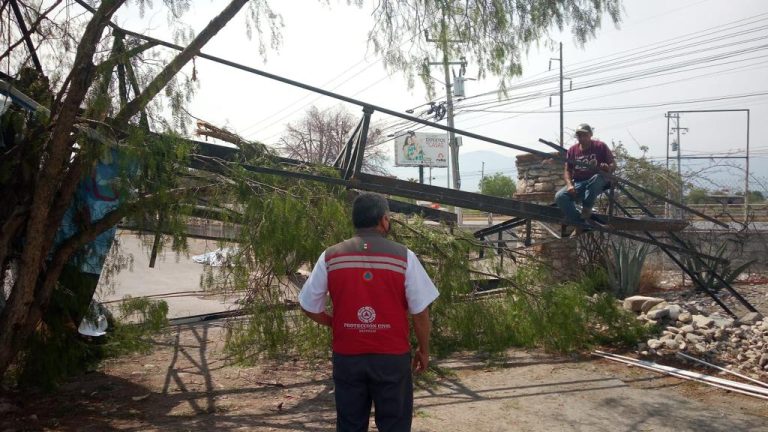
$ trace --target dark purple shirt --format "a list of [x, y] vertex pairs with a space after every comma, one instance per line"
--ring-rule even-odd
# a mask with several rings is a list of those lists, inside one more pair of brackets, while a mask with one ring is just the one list
[[582, 166], [577, 166], [571, 162], [566, 163], [568, 170], [571, 174], [571, 178], [575, 181], [580, 181], [587, 180], [599, 171], [599, 165], [603, 163], [610, 164], [614, 162], [613, 154], [606, 144], [598, 140], [591, 140], [591, 144], [588, 149], [582, 150], [580, 145], [577, 143], [570, 147], [567, 152], [567, 159], [592, 164], [593, 168], [589, 168]]

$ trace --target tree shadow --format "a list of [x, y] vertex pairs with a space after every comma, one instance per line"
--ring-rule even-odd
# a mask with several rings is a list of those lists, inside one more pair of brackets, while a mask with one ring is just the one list
[[[419, 393], [414, 400], [417, 409], [424, 412], [425, 417], [443, 417], [441, 413], [470, 412], [474, 404], [523, 401], [526, 416], [544, 416], [539, 424], [533, 430], [544, 430], [625, 431], [674, 430], [708, 431], [741, 430], [768, 431], [765, 419], [742, 413], [737, 409], [711, 407], [702, 402], [689, 400], [667, 389], [680, 386], [683, 382], [660, 376], [645, 377], [620, 380], [615, 377], [588, 377], [584, 379], [570, 379], [573, 375], [563, 377], [537, 378], [534, 384], [493, 385], [493, 379], [476, 382], [449, 376], [445, 377], [436, 385]], [[500, 421], [495, 430], [505, 430], [504, 418]], [[559, 402], [552, 402], [552, 396], [566, 396]], [[458, 430], [465, 425], [455, 424], [451, 430]], [[568, 409], [562, 409], [563, 404], [570, 405]], [[489, 407], [487, 412], [497, 412]], [[511, 419], [517, 414], [510, 412]]]
[[[141, 371], [131, 373], [130, 377], [120, 376], [102, 371], [90, 373], [76, 378], [52, 393], [27, 392], [5, 394], [20, 409], [0, 421], [0, 429], [82, 431], [126, 430], [131, 431], [162, 430], [251, 430], [255, 429], [335, 431], [335, 411], [333, 406], [332, 383], [330, 379], [305, 379], [297, 375], [285, 383], [241, 380], [244, 385], [222, 386], [217, 383], [225, 372], [232, 372], [222, 360], [213, 358], [210, 341], [212, 328], [216, 323], [205, 323], [177, 326], [170, 343], [158, 342], [159, 346], [170, 346], [171, 354], [168, 363], [160, 366], [167, 369], [161, 381], [155, 373], [155, 382], [149, 381]], [[152, 365], [140, 365], [146, 359], [136, 356], [137, 369]], [[301, 393], [300, 397], [291, 396], [287, 393]]]

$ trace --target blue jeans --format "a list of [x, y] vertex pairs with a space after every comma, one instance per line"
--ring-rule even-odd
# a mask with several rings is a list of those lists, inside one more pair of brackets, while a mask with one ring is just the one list
[[555, 196], [555, 201], [558, 206], [563, 212], [568, 223], [572, 223], [579, 224], [583, 223], [580, 212], [578, 212], [575, 205], [576, 201], [582, 201], [582, 208], [592, 208], [597, 198], [603, 191], [607, 183], [606, 179], [600, 174], [596, 174], [587, 180], [577, 181], [573, 182], [576, 193], [576, 197], [569, 194], [567, 186], [558, 191]]

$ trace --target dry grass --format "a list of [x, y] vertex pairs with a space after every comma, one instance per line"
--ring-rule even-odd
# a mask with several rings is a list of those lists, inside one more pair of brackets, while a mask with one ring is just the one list
[[661, 286], [662, 272], [658, 266], [646, 263], [641, 273], [637, 294], [645, 294], [658, 291], [661, 289], [660, 284]]

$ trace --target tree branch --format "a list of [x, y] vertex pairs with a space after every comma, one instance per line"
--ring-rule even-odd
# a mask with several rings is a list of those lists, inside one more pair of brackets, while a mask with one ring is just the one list
[[249, 0], [232, 0], [230, 4], [216, 17], [212, 20], [198, 36], [161, 71], [142, 93], [127, 104], [115, 117], [115, 123], [120, 126], [127, 124], [130, 119], [144, 108], [170, 81], [190, 60], [200, 52], [201, 48], [229, 22]]

